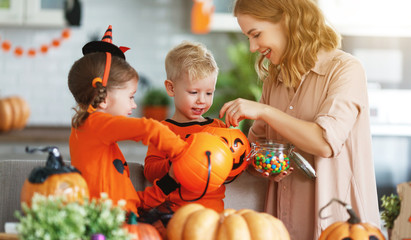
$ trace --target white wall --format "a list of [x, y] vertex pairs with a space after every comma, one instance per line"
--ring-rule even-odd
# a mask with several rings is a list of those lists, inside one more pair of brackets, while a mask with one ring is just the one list
[[[119, 46], [126, 46], [132, 48], [126, 54], [127, 61], [142, 75], [146, 76], [154, 85], [161, 86], [165, 78], [164, 59], [169, 49], [183, 40], [193, 40], [203, 42], [213, 52], [220, 67], [223, 68], [229, 64], [226, 57], [226, 47], [229, 42], [228, 33], [211, 33], [207, 35], [194, 35], [190, 33], [190, 19], [192, 0], [82, 0], [83, 10], [82, 25], [71, 29], [71, 38], [63, 42], [59, 48], [53, 48], [45, 55], [39, 54], [34, 59], [26, 56], [18, 58], [11, 52], [4, 52], [0, 50], [0, 97], [5, 97], [11, 95], [20, 95], [28, 101], [32, 112], [27, 126], [41, 126], [45, 125], [58, 126], [69, 126], [73, 112], [74, 101], [67, 87], [67, 74], [74, 61], [82, 56], [81, 47], [95, 36], [101, 39], [108, 25], [113, 25], [113, 43]], [[0, 25], [0, 41], [7, 39], [11, 41], [14, 46], [20, 45], [26, 48], [39, 46], [60, 35], [62, 29], [51, 28], [31, 28], [25, 27], [13, 28]], [[138, 92], [136, 98], [141, 97], [142, 93]]]

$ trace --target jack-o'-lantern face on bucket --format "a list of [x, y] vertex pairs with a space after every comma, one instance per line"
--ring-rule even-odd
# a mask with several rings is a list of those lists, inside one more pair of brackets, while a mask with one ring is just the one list
[[245, 170], [248, 165], [249, 161], [248, 161], [247, 157], [250, 151], [250, 145], [248, 140], [244, 134], [238, 129], [212, 127], [208, 127], [203, 130], [205, 131], [218, 136], [226, 143], [232, 152], [233, 156], [233, 166], [231, 171], [227, 180], [231, 180], [239, 175]]

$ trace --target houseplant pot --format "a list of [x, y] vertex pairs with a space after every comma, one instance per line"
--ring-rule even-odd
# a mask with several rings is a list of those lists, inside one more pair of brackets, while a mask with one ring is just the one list
[[151, 88], [153, 89], [148, 89], [144, 96], [142, 100], [142, 115], [147, 118], [152, 118], [156, 120], [161, 121], [167, 118], [170, 103], [170, 99], [166, 92], [164, 90], [157, 88]]

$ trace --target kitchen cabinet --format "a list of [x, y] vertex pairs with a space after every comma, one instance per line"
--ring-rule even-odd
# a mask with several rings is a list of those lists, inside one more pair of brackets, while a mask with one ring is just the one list
[[66, 25], [66, 21], [64, 15], [64, 0], [0, 0], [0, 26], [40, 26], [57, 27], [61, 27]]

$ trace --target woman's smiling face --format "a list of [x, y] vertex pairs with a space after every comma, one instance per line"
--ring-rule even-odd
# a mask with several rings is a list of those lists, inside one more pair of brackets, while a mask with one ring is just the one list
[[258, 51], [271, 61], [272, 64], [276, 65], [280, 64], [286, 48], [287, 44], [287, 40], [283, 25], [281, 21], [277, 23], [273, 23], [268, 21], [259, 20], [249, 15], [245, 14], [238, 14], [237, 19], [238, 23], [243, 33], [248, 37], [250, 45], [250, 51], [254, 52]]

